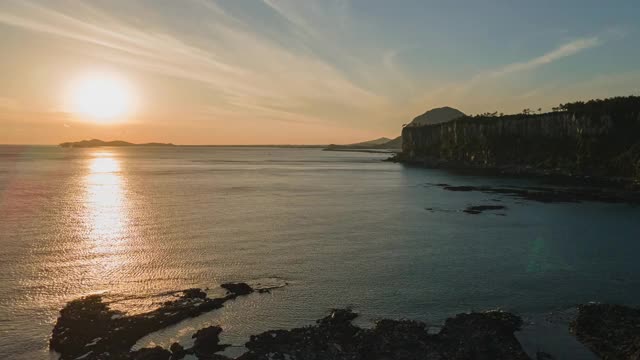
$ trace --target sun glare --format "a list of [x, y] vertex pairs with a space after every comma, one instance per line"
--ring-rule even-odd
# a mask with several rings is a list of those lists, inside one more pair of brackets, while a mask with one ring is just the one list
[[69, 110], [87, 120], [99, 122], [113, 122], [122, 120], [133, 111], [134, 99], [133, 93], [128, 83], [117, 75], [108, 73], [89, 73], [80, 77], [75, 81], [71, 85], [68, 97]]

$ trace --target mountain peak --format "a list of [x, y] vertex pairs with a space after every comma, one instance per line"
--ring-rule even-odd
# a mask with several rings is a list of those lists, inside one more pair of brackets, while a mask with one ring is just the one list
[[411, 122], [408, 126], [420, 126], [436, 124], [445, 122], [453, 120], [466, 115], [462, 112], [452, 107], [445, 106], [445, 107], [434, 108], [415, 118]]

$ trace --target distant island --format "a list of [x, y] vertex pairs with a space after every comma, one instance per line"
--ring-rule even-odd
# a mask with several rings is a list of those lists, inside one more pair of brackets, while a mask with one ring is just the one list
[[301, 145], [293, 144], [275, 145], [271, 144], [251, 145], [206, 145], [208, 144], [200, 145], [178, 145], [171, 143], [159, 143], [155, 142], [138, 144], [120, 140], [108, 141], [104, 141], [97, 139], [90, 140], [84, 140], [76, 142], [65, 142], [58, 145], [67, 148], [83, 148], [106, 147], [230, 147], [253, 148], [326, 148], [328, 145]]
[[328, 151], [348, 151], [361, 152], [384, 153], [399, 153], [402, 147], [401, 136], [394, 139], [390, 139], [385, 137], [382, 137], [377, 139], [368, 141], [350, 144], [342, 145], [330, 144], [323, 150]]
[[150, 147], [167, 146], [176, 146], [171, 143], [154, 143], [156, 142], [149, 143], [137, 144], [119, 140], [111, 141], [104, 141], [97, 139], [92, 139], [90, 140], [84, 140], [76, 142], [65, 142], [60, 144], [59, 146], [67, 148], [83, 148], [106, 147], [123, 147], [146, 146]]

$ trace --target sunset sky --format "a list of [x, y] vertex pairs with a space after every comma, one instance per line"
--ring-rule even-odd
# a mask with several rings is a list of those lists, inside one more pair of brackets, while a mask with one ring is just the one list
[[[548, 109], [566, 101], [640, 93], [640, 8], [637, 0], [604, 2], [600, 0], [538, 1], [316, 0], [224, 0], [58, 1], [1, 0], [0, 11], [0, 144], [50, 144], [92, 138], [138, 142], [162, 141], [183, 144], [312, 144], [347, 143], [400, 135], [401, 125], [432, 107], [451, 106], [469, 114], [491, 111], [518, 112], [527, 107]], [[91, 93], [92, 84], [102, 81], [110, 91]]]

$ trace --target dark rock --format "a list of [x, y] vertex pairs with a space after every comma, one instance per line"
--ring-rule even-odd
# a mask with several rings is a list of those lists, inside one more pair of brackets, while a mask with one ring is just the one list
[[207, 298], [205, 293], [198, 289], [189, 289], [181, 292], [177, 299], [166, 302], [156, 309], [146, 313], [130, 315], [110, 309], [100, 295], [94, 295], [71, 301], [60, 311], [60, 315], [54, 327], [50, 341], [50, 349], [59, 352], [61, 360], [73, 359], [85, 355], [84, 360], [92, 360], [105, 358], [101, 355], [108, 353], [111, 359], [125, 358], [136, 341], [149, 334], [184, 320], [222, 307], [224, 302], [248, 293], [244, 287], [233, 287], [237, 291], [223, 298], [215, 299]]
[[445, 184], [443, 185], [436, 185], [442, 187], [446, 190], [450, 191], [454, 191], [465, 192], [474, 191], [478, 188], [471, 186], [450, 186]]
[[436, 335], [439, 342], [439, 349], [444, 359], [529, 359], [519, 343], [513, 333], [521, 328], [523, 320], [512, 314], [499, 311], [491, 311], [483, 313], [460, 314], [447, 320], [442, 330]]
[[186, 354], [184, 347], [180, 344], [176, 342], [174, 342], [170, 347], [169, 351], [170, 350], [172, 354], [171, 359], [172, 360], [178, 360], [183, 358]]
[[50, 348], [61, 353], [61, 359], [73, 358], [81, 356], [91, 351], [96, 355], [101, 349], [100, 342], [106, 334], [112, 331], [113, 327], [112, 323], [113, 319], [123, 315], [122, 313], [112, 310], [102, 301], [102, 297], [98, 295], [92, 295], [80, 299], [69, 302], [60, 312], [60, 316], [52, 332], [52, 336], [50, 340]]
[[190, 349], [199, 357], [211, 355], [218, 352], [223, 350], [230, 345], [223, 344], [219, 344], [219, 336], [222, 331], [222, 328], [218, 326], [210, 326], [199, 330], [191, 337], [195, 339], [193, 347]]
[[462, 210], [466, 213], [473, 214], [479, 214], [485, 211], [492, 210], [503, 210], [507, 208], [505, 206], [491, 205], [480, 205], [478, 206], [472, 206], [468, 207], [464, 210]]
[[529, 359], [512, 333], [521, 327], [521, 319], [505, 312], [495, 312], [462, 314], [448, 320], [439, 334], [430, 335], [424, 323], [407, 320], [380, 320], [373, 329], [364, 329], [354, 326], [351, 322], [358, 315], [349, 310], [334, 310], [330, 315], [317, 321], [317, 325], [289, 330], [275, 330], [252, 336], [246, 347], [250, 350], [237, 360], [293, 359], [304, 360], [335, 360], [404, 359], [408, 360], [429, 359], [488, 359], [496, 360], [507, 359]]
[[204, 299], [208, 296], [205, 292], [198, 288], [192, 288], [183, 291], [184, 297], [184, 298], [193, 299]]
[[168, 350], [162, 349], [164, 348], [158, 346], [153, 348], [144, 348], [131, 353], [129, 356], [131, 360], [170, 360], [172, 354]]
[[555, 360], [555, 356], [554, 358], [552, 355], [542, 351], [537, 351], [536, 354], [536, 360]]
[[463, 192], [480, 192], [488, 194], [495, 194], [507, 196], [519, 199], [545, 203], [575, 203], [587, 201], [610, 203], [630, 203], [635, 204], [640, 203], [640, 192], [620, 190], [622, 189], [583, 187], [576, 188], [558, 187], [515, 187], [501, 188], [486, 186], [442, 186], [434, 184], [448, 191]]
[[582, 343], [603, 359], [635, 359], [640, 359], [640, 308], [633, 308], [619, 305], [599, 304], [578, 305], [578, 314], [576, 318], [570, 325], [570, 329]]
[[254, 292], [254, 289], [246, 283], [241, 282], [239, 283], [226, 283], [221, 285], [221, 287], [225, 289], [232, 295], [240, 296], [242, 295], [246, 295], [250, 294]]

